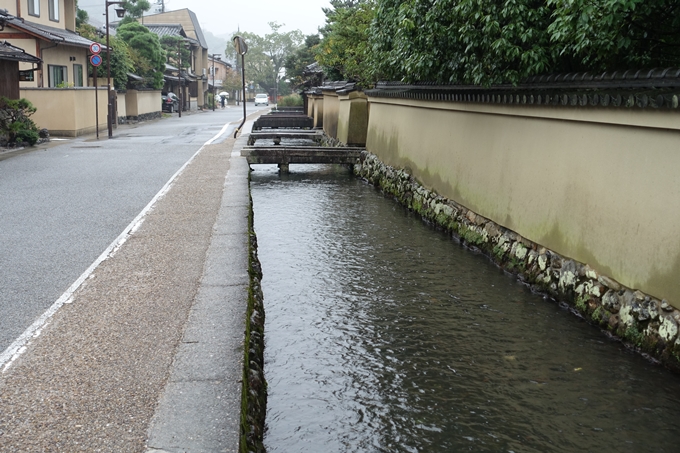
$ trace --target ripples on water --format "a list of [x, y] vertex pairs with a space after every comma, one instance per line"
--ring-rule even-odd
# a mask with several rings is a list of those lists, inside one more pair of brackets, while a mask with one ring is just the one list
[[263, 279], [266, 314], [266, 375], [269, 388], [266, 443], [269, 452], [435, 452], [447, 451], [504, 452], [679, 452], [680, 384], [677, 377], [645, 361], [554, 303], [532, 293], [492, 265], [485, 257], [473, 254], [342, 169], [322, 166], [291, 166], [292, 175], [279, 177], [274, 166], [255, 166], [251, 184]]

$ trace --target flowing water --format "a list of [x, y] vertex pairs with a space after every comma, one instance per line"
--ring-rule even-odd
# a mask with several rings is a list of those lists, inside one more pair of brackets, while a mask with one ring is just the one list
[[338, 166], [291, 166], [291, 175], [278, 176], [276, 166], [254, 166], [251, 183], [266, 310], [265, 372], [268, 383], [268, 408], [265, 444], [269, 452], [673, 452], [680, 451], [680, 378], [636, 355], [554, 302], [532, 292], [489, 262], [485, 256], [476, 255]]

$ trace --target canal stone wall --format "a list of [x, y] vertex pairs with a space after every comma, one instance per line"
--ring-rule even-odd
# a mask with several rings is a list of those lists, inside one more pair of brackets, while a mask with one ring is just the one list
[[495, 263], [504, 269], [517, 275], [520, 281], [537, 291], [569, 305], [574, 312], [623, 340], [626, 344], [659, 360], [674, 371], [680, 371], [680, 339], [678, 335], [680, 312], [664, 299], [660, 300], [643, 292], [626, 287], [608, 276], [600, 273], [588, 265], [561, 255], [471, 210], [424, 187], [408, 172], [383, 163], [376, 155], [366, 152], [354, 167], [354, 172], [421, 216], [425, 220], [450, 233], [470, 249], [484, 253]]
[[265, 321], [264, 298], [261, 285], [262, 275], [261, 267], [257, 252], [257, 238], [254, 230], [252, 200], [249, 215], [249, 271], [250, 282], [246, 315], [244, 362], [242, 385], [240, 436], [239, 448], [241, 453], [262, 452], [266, 451], [263, 444], [266, 412], [267, 388], [264, 373], [264, 325]]

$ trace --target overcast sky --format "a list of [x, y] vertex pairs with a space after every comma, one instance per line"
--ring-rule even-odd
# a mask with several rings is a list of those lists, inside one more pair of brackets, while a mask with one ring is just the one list
[[[203, 30], [207, 30], [215, 35], [219, 35], [236, 31], [240, 25], [241, 30], [263, 35], [270, 31], [267, 23], [274, 21], [285, 24], [281, 31], [301, 30], [305, 35], [316, 33], [319, 26], [324, 26], [325, 16], [322, 11], [322, 7], [329, 7], [330, 3], [326, 0], [165, 0], [166, 11], [188, 8], [196, 14]], [[152, 4], [158, 0], [149, 0]]]

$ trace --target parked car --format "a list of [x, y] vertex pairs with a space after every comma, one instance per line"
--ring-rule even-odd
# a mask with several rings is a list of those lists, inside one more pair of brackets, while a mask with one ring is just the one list
[[255, 102], [255, 106], [261, 105], [265, 105], [268, 106], [269, 104], [269, 99], [267, 94], [256, 94], [254, 102]]
[[162, 110], [167, 112], [172, 113], [179, 110], [179, 99], [173, 92], [169, 92], [166, 94], [162, 94], [161, 98], [162, 100]]

